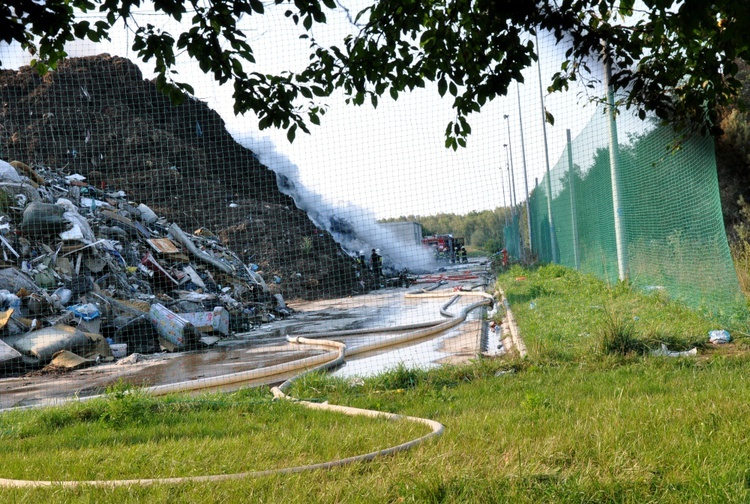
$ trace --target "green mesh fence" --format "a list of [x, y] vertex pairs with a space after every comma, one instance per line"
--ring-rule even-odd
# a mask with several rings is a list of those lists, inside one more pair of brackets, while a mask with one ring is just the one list
[[[723, 224], [712, 139], [705, 137], [678, 138], [670, 127], [658, 126], [621, 114], [616, 121], [622, 218], [629, 277], [633, 284], [646, 290], [661, 290], [695, 308], [705, 309], [716, 315], [726, 314], [743, 305], [743, 299], [730, 255]], [[569, 148], [550, 171], [552, 194], [551, 210], [556, 244], [551, 238], [546, 177], [532, 193], [530, 203], [534, 252], [541, 261], [552, 262], [555, 246], [559, 263], [591, 274], [610, 282], [618, 281], [618, 264], [610, 164], [608, 117], [602, 110], [598, 110], [583, 131], [569, 144]]]
[[521, 258], [522, 249], [519, 222], [519, 214], [514, 213], [506, 223], [503, 229], [504, 246], [510, 257], [518, 259]]

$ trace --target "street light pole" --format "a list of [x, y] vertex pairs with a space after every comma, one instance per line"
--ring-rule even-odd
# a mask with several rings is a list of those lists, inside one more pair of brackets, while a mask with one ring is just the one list
[[517, 204], [516, 192], [515, 187], [515, 181], [513, 164], [512, 153], [512, 146], [511, 141], [510, 126], [509, 115], [505, 113], [504, 118], [506, 120], [508, 133], [509, 153], [509, 165], [511, 180], [513, 208], [514, 208], [514, 215], [516, 210]]
[[532, 242], [531, 221], [529, 195], [528, 180], [525, 150], [524, 135], [521, 110], [520, 88], [518, 82], [516, 82], [519, 119], [519, 126], [522, 154], [522, 161], [524, 177], [525, 191], [525, 200], [527, 216], [527, 221], [529, 244], [529, 252], [533, 250]]
[[[505, 184], [503, 181], [503, 170], [501, 166], [500, 171], [500, 183], [503, 189], [503, 212], [505, 215], [505, 225], [508, 226], [508, 206], [505, 201]], [[508, 144], [503, 144], [503, 148], [505, 148], [505, 166], [508, 166]]]

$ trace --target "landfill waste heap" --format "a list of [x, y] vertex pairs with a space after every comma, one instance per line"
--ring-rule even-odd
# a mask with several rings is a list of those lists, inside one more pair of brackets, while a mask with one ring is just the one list
[[68, 369], [110, 359], [125, 347], [128, 354], [199, 348], [291, 312], [283, 298], [314, 299], [349, 295], [356, 291], [355, 264], [326, 231], [322, 231], [277, 188], [275, 175], [229, 135], [219, 115], [194, 98], [175, 106], [125, 58], [101, 56], [63, 60], [57, 70], [42, 77], [26, 66], [17, 71], [0, 70], [0, 159], [0, 195], [0, 373], [55, 363]]

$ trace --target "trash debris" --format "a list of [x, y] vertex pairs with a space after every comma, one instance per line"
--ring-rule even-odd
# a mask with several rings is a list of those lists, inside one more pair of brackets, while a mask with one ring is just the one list
[[71, 326], [63, 325], [57, 325], [50, 327], [29, 332], [22, 335], [5, 338], [5, 342], [22, 354], [25, 361], [32, 364], [46, 364], [50, 362], [55, 354], [61, 350], [68, 350], [75, 353], [84, 353], [94, 347], [95, 343], [81, 331]]
[[207, 312], [184, 313], [180, 313], [180, 317], [193, 325], [195, 329], [201, 332], [210, 332], [215, 331], [227, 336], [229, 335], [229, 316], [227, 311], [222, 307], [216, 307], [213, 311]]
[[100, 313], [96, 305], [92, 303], [86, 303], [88, 304], [83, 304], [71, 306], [67, 308], [70, 311], [76, 316], [86, 321], [89, 321], [99, 317]]
[[117, 361], [117, 365], [126, 365], [135, 364], [141, 362], [145, 360], [145, 356], [139, 353], [133, 353]]
[[33, 169], [21, 163], [0, 161], [0, 187], [17, 205], [18, 223], [11, 217], [0, 215], [0, 358], [3, 369], [46, 366], [74, 369], [131, 355], [204, 348], [259, 324], [292, 314], [280, 293], [271, 294], [255, 263], [246, 262], [223, 244], [221, 238], [204, 227], [190, 235], [143, 203], [128, 201], [126, 192], [92, 186], [82, 174], [63, 174], [41, 167]]
[[728, 343], [732, 341], [732, 339], [729, 332], [725, 330], [713, 330], [709, 332], [709, 342], [713, 344], [723, 344]]
[[12, 368], [16, 364], [20, 363], [21, 359], [21, 353], [4, 342], [0, 339], [0, 370], [5, 371]]
[[109, 345], [114, 357], [119, 359], [127, 356], [127, 343], [113, 343]]
[[670, 351], [666, 345], [662, 343], [659, 349], [653, 350], [650, 354], [655, 356], [676, 357], [682, 357], [693, 356], [697, 355], [697, 348], [693, 348], [689, 350], [685, 351]]
[[200, 337], [195, 327], [184, 318], [160, 304], [156, 303], [151, 306], [149, 314], [150, 320], [156, 327], [158, 334], [177, 348], [195, 348]]
[[60, 350], [53, 355], [51, 360], [47, 367], [72, 370], [95, 365], [98, 361], [95, 359], [90, 359], [82, 357], [68, 350]]

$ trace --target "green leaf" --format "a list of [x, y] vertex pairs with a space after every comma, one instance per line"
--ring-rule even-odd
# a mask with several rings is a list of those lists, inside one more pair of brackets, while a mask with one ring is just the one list
[[457, 88], [454, 82], [450, 82], [449, 87], [449, 91], [452, 96], [457, 96], [458, 92]]
[[290, 143], [294, 143], [293, 142], [296, 136], [297, 124], [293, 124], [289, 129], [287, 132], [287, 138]]
[[438, 84], [438, 92], [441, 97], [444, 96], [447, 89], [447, 84], [446, 80], [444, 76], [443, 76], [439, 79]]
[[632, 16], [633, 14], [633, 10], [634, 0], [621, 0], [619, 9], [621, 17]]
[[260, 14], [264, 14], [264, 8], [263, 3], [259, 0], [250, 0], [250, 5], [252, 9], [256, 12]]

